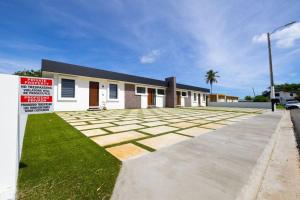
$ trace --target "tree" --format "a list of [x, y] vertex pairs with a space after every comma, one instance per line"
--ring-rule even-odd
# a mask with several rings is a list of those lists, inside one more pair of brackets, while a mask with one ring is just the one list
[[217, 81], [218, 83], [217, 78], [221, 77], [217, 75], [218, 72], [217, 71], [209, 70], [208, 72], [207, 70], [206, 76], [205, 74], [206, 80], [207, 85], [209, 83], [211, 87], [211, 95], [212, 93], [212, 87], [213, 83], [217, 83]]
[[250, 96], [245, 96], [245, 100], [250, 101], [252, 101], [254, 99]]
[[13, 74], [15, 75], [24, 76], [37, 77], [41, 77], [42, 75], [41, 70], [32, 70], [34, 69], [28, 70], [24, 69], [23, 71], [18, 71]]
[[259, 95], [255, 96], [255, 97], [253, 101], [256, 102], [267, 102], [268, 100], [268, 98], [262, 95]]
[[296, 84], [298, 83], [290, 83], [292, 84], [284, 83], [286, 84], [275, 85], [275, 90], [277, 91], [292, 92], [300, 92], [300, 83]]

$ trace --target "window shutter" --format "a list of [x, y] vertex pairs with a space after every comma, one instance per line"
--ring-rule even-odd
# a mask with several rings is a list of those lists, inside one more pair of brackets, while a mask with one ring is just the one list
[[67, 79], [62, 79], [61, 82], [61, 97], [66, 98], [74, 98], [75, 96], [75, 80]]

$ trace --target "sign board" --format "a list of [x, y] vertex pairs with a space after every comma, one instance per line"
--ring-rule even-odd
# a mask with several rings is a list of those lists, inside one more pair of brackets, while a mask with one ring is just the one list
[[26, 77], [20, 77], [19, 90], [19, 108], [21, 113], [31, 114], [32, 113], [36, 113], [53, 112], [53, 79], [46, 78]]

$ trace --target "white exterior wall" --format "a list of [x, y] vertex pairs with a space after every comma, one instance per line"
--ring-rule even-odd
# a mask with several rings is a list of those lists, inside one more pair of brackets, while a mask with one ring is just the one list
[[225, 102], [225, 99], [221, 98], [220, 99], [219, 97], [218, 102]]
[[[106, 79], [102, 79], [87, 77], [49, 73], [47, 72], [42, 76], [52, 78], [54, 79], [54, 94], [53, 98], [54, 102], [54, 111], [83, 111], [89, 109], [89, 81], [99, 82], [99, 106], [106, 106], [107, 109], [125, 109], [125, 82], [119, 81], [111, 81]], [[61, 98], [61, 80], [63, 78], [75, 80], [75, 98]], [[118, 84], [118, 100], [109, 100], [109, 83]], [[204, 94], [197, 91], [191, 91], [191, 106], [199, 106], [198, 101], [198, 94], [202, 95]], [[156, 107], [165, 107], [166, 101], [166, 95], [156, 95]], [[148, 108], [148, 98], [147, 94], [141, 94], [141, 108]], [[149, 85], [143, 85], [139, 84], [131, 83], [137, 86], [146, 87], [146, 92], [148, 88], [164, 89], [166, 88]], [[185, 102], [187, 97], [181, 97], [181, 106], [185, 106]], [[201, 106], [206, 106], [205, 98], [201, 97]], [[196, 101], [194, 101], [193, 93], [196, 93]], [[188, 93], [188, 90], [181, 90], [184, 91]]]
[[[279, 99], [281, 103], [286, 103], [286, 100], [290, 100], [295, 99], [295, 98], [297, 95], [297, 94], [292, 92], [288, 92], [280, 91], [281, 92], [276, 92], [276, 94], [279, 93], [279, 96], [275, 96], [275, 98]], [[289, 95], [292, 93], [293, 96]]]
[[[198, 93], [196, 92], [192, 92], [191, 97], [191, 103], [192, 107], [194, 107], [199, 106], [198, 101]], [[194, 100], [194, 94], [196, 94], [196, 100]]]
[[148, 96], [146, 95], [141, 95], [141, 108], [147, 108], [148, 106]]
[[185, 98], [187, 97], [182, 97], [181, 95], [181, 106], [184, 107], [185, 105]]
[[[101, 79], [94, 78], [64, 75], [60, 75], [56, 74], [53, 78], [54, 78], [54, 111], [74, 111], [87, 110], [89, 107], [89, 81], [99, 82], [99, 106], [105, 106], [109, 109], [125, 109], [125, 94], [124, 89], [125, 85], [124, 82], [112, 81]], [[75, 80], [75, 99], [60, 98], [61, 92], [61, 78], [71, 79]], [[109, 97], [109, 83], [118, 84], [118, 100], [111, 100], [107, 97]]]
[[[201, 97], [201, 100], [200, 105], [202, 106], [206, 106], [206, 95], [209, 95], [207, 94], [209, 93], [200, 93]], [[204, 98], [203, 96], [205, 94]]]
[[[201, 98], [200, 96], [200, 107], [201, 106], [205, 107], [206, 105], [206, 97], [207, 96], [203, 97], [204, 93], [206, 95], [208, 95], [208, 93], [205, 93], [193, 91], [191, 93], [192, 97], [191, 95], [191, 103], [192, 107], [196, 107], [199, 106], [199, 103], [198, 98], [199, 98], [198, 94], [200, 94]], [[194, 93], [196, 93], [196, 101], [194, 101]]]
[[156, 107], [163, 108], [161, 107], [165, 107], [165, 96], [157, 95], [156, 96]]

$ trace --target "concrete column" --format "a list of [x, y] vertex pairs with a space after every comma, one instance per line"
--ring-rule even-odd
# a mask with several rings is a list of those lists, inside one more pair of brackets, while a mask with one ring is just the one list
[[175, 108], [176, 106], [176, 77], [169, 77], [165, 79], [167, 89], [166, 90], [166, 107]]

